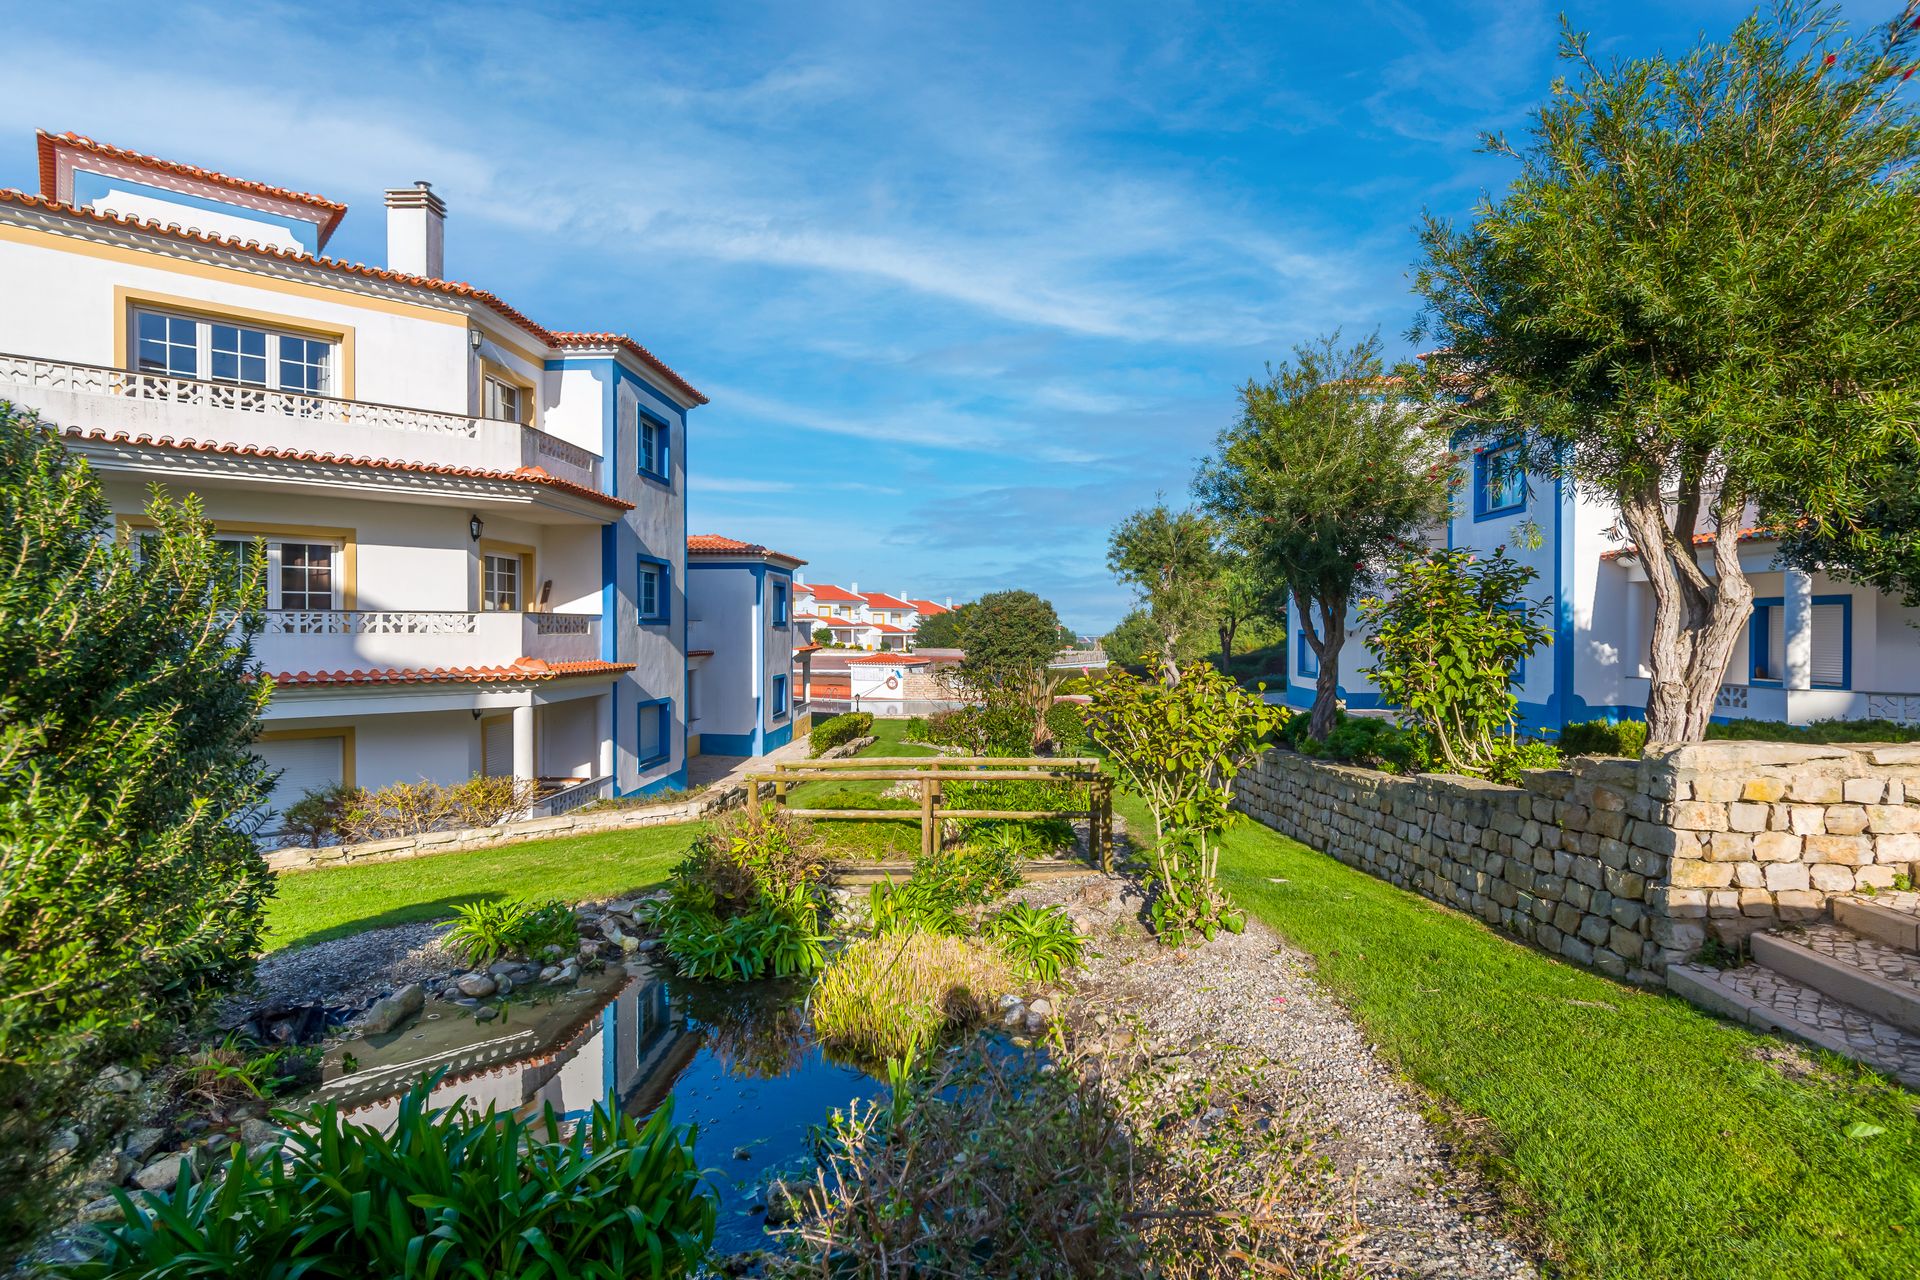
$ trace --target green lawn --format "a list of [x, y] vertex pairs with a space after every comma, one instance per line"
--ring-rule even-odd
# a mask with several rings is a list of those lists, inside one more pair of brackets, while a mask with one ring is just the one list
[[[911, 818], [901, 822], [817, 821], [816, 829], [832, 854], [847, 859], [911, 858], [919, 852], [918, 801], [884, 798], [882, 794], [891, 784], [884, 781], [822, 781], [798, 784], [789, 794], [791, 804], [797, 807], [829, 809], [898, 809], [915, 811]], [[917, 758], [939, 755], [933, 748], [903, 742], [906, 719], [875, 719], [873, 729], [876, 741], [857, 755], [862, 756]]]
[[[1915, 1096], [1825, 1055], [1811, 1074], [1780, 1069], [1780, 1042], [1715, 1019], [1674, 997], [1644, 992], [1559, 961], [1250, 822], [1231, 832], [1222, 861], [1222, 879], [1247, 909], [1317, 958], [1319, 976], [1342, 998], [1386, 1057], [1437, 1099], [1509, 1194], [1516, 1228], [1536, 1235], [1563, 1274], [1636, 1280], [1725, 1277], [1807, 1278], [1920, 1276], [1920, 1133]], [[1129, 795], [1117, 801], [1134, 833], [1152, 829], [1143, 806]], [[1857, 1122], [1883, 1131], [1856, 1139], [1845, 1132]]]
[[449, 915], [454, 904], [488, 898], [580, 900], [622, 894], [660, 884], [700, 830], [699, 824], [678, 824], [522, 843], [503, 847], [397, 861], [283, 874], [277, 878], [277, 897], [268, 903], [269, 949], [316, 942], [369, 929]]

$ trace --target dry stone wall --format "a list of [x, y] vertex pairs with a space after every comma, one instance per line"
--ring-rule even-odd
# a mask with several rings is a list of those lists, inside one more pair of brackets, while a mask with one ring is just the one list
[[1552, 952], [1634, 981], [1659, 982], [1667, 964], [1688, 957], [1712, 934], [1728, 942], [1770, 923], [1819, 917], [1835, 895], [1891, 886], [1920, 862], [1920, 745], [1812, 746], [1774, 743], [1718, 742], [1652, 750], [1640, 761], [1577, 757], [1565, 769], [1529, 772], [1517, 788], [1448, 775], [1399, 777], [1275, 750], [1250, 765], [1238, 779], [1236, 805], [1270, 827], [1374, 875], [1471, 914]]

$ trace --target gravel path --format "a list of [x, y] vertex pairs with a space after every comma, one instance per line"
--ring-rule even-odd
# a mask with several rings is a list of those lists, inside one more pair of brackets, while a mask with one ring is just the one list
[[1533, 1280], [1538, 1274], [1531, 1262], [1490, 1223], [1496, 1200], [1468, 1171], [1450, 1166], [1440, 1143], [1420, 1112], [1421, 1098], [1382, 1066], [1351, 1017], [1312, 977], [1311, 960], [1258, 921], [1198, 948], [1169, 949], [1150, 938], [1137, 919], [1144, 902], [1138, 885], [1119, 878], [1092, 875], [1028, 886], [1015, 895], [1037, 904], [1060, 903], [1095, 935], [1100, 956], [1079, 982], [1070, 1017], [1077, 1027], [1098, 1017], [1139, 1020], [1144, 1037], [1159, 1052], [1185, 1052], [1203, 1067], [1210, 1051], [1230, 1047], [1275, 1062], [1275, 1092], [1300, 1097], [1324, 1130], [1315, 1143], [1353, 1187], [1354, 1213], [1364, 1234], [1352, 1256], [1379, 1277], [1465, 1277], [1471, 1280]]
[[248, 1005], [294, 1006], [315, 1002], [338, 1008], [359, 1008], [407, 983], [445, 977], [464, 970], [462, 965], [440, 945], [439, 939], [452, 922], [441, 920], [398, 925], [269, 953], [256, 968], [257, 991], [244, 1002]]

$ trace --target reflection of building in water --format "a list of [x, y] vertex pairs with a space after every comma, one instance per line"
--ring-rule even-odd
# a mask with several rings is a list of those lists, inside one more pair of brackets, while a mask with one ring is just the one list
[[413, 1023], [397, 1037], [352, 1042], [345, 1048], [355, 1055], [354, 1071], [344, 1073], [337, 1061], [328, 1063], [328, 1077], [312, 1100], [337, 1102], [352, 1120], [385, 1128], [397, 1118], [399, 1096], [425, 1075], [444, 1069], [447, 1073], [429, 1097], [432, 1107], [449, 1107], [463, 1097], [482, 1112], [489, 1106], [533, 1119], [550, 1106], [565, 1118], [581, 1118], [611, 1092], [630, 1115], [646, 1115], [664, 1099], [698, 1048], [698, 1038], [669, 1000], [666, 984], [650, 974], [604, 989], [596, 1000], [572, 995], [547, 1004], [507, 1005], [502, 1023], [478, 1024], [456, 1007], [428, 1007], [444, 1016]]

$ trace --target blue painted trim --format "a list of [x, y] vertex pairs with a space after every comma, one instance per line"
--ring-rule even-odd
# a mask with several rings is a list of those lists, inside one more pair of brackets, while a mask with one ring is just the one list
[[1517, 500], [1498, 507], [1490, 505], [1491, 464], [1493, 459], [1505, 453], [1517, 453], [1521, 447], [1517, 441], [1486, 448], [1477, 452], [1473, 459], [1473, 489], [1474, 519], [1476, 523], [1526, 510], [1530, 494], [1529, 476], [1523, 471], [1519, 473], [1519, 496]]
[[[637, 411], [636, 428], [635, 472], [642, 479], [664, 487], [671, 491], [673, 487], [673, 473], [676, 451], [673, 447], [674, 428], [672, 423], [660, 415], [641, 408]], [[664, 434], [659, 453], [660, 468], [648, 468], [645, 464], [645, 433], [649, 424]]]
[[766, 733], [764, 742], [765, 750], [770, 752], [788, 744], [792, 741], [793, 733], [793, 726], [790, 722]]
[[[1749, 665], [1748, 682], [1752, 687], [1769, 688], [1784, 688], [1784, 680], [1764, 680], [1756, 678], [1753, 673], [1759, 669], [1767, 647], [1770, 627], [1761, 615], [1762, 609], [1779, 608], [1784, 610], [1785, 596], [1754, 599], [1753, 612], [1749, 622]], [[1843, 594], [1814, 595], [1810, 601], [1813, 606], [1839, 606], [1842, 610], [1843, 632], [1842, 636], [1843, 658], [1842, 682], [1838, 685], [1811, 685], [1812, 689], [1832, 691], [1851, 691], [1851, 655], [1853, 635], [1852, 596]]]
[[601, 527], [601, 571], [602, 575], [601, 602], [601, 660], [609, 662], [618, 661], [618, 561], [617, 556], [618, 524], [608, 524]]
[[1297, 674], [1306, 678], [1317, 679], [1319, 670], [1318, 656], [1314, 652], [1303, 625], [1296, 633], [1297, 646]]
[[759, 753], [755, 750], [758, 737], [757, 733], [728, 734], [714, 733], [702, 733], [703, 754], [740, 755], [752, 756]]
[[774, 674], [771, 678], [773, 697], [772, 719], [777, 721], [790, 713], [790, 705], [787, 695], [788, 675], [784, 674]]
[[618, 998], [609, 1002], [602, 1014], [601, 1034], [604, 1038], [602, 1053], [603, 1083], [602, 1096], [610, 1099], [616, 1097], [618, 1086]]
[[636, 721], [635, 747], [636, 765], [642, 771], [673, 759], [672, 729], [673, 725], [673, 700], [669, 698], [641, 699], [636, 705], [638, 715], [643, 716], [651, 711], [661, 713], [663, 720], [659, 727], [661, 751], [654, 756], [642, 758], [638, 754], [642, 737]]
[[[639, 627], [669, 626], [673, 620], [672, 595], [674, 583], [673, 565], [671, 561], [642, 552], [635, 555], [636, 569], [636, 579], [634, 595], [636, 603], [636, 620]], [[660, 569], [660, 581], [656, 590], [656, 612], [650, 615], [638, 612], [640, 593], [638, 589], [639, 575], [646, 565]], [[680, 647], [684, 656], [685, 645], [684, 636]]]
[[106, 175], [76, 167], [73, 172], [72, 204], [90, 208], [94, 201], [117, 189], [185, 208], [226, 214], [277, 227], [287, 232], [306, 253], [316, 256], [321, 246], [319, 234], [324, 217], [317, 215], [313, 220], [236, 203], [173, 190], [121, 177]]

